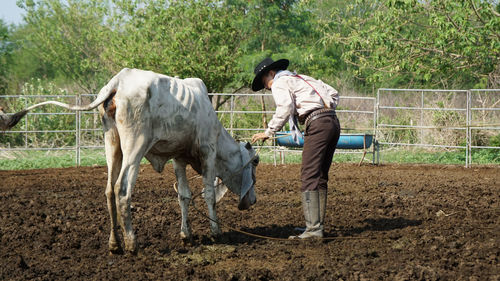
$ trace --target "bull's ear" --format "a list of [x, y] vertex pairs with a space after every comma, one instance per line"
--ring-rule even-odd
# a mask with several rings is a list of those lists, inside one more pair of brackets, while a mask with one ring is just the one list
[[248, 141], [245, 145], [246, 150], [247, 149], [251, 149], [252, 147], [250, 143]]

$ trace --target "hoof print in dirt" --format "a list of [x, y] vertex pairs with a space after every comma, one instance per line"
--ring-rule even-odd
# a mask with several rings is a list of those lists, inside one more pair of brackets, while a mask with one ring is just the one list
[[221, 243], [225, 243], [229, 240], [223, 235], [219, 235], [215, 236], [211, 235], [205, 235], [201, 236], [199, 240], [198, 240], [200, 244], [205, 245], [211, 245]]
[[225, 235], [221, 235], [215, 238], [217, 243], [227, 244], [232, 242], [229, 236]]
[[19, 256], [17, 262], [18, 267], [22, 269], [23, 270], [25, 270], [29, 268], [29, 267], [24, 260], [25, 259], [21, 256]]
[[180, 254], [185, 254], [189, 252], [189, 250], [187, 249], [181, 248], [177, 250], [177, 253]]

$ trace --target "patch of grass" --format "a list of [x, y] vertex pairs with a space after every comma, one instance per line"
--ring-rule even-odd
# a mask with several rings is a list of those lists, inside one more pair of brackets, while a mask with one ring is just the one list
[[[436, 151], [419, 148], [417, 149], [393, 149], [381, 151], [380, 156], [382, 163], [403, 163], [436, 164], [452, 164], [465, 165], [466, 156], [465, 149], [460, 149], [448, 151]], [[500, 164], [500, 149], [472, 149], [472, 164]]]
[[[3, 151], [0, 155], [0, 169], [5, 170], [22, 170], [29, 169], [52, 168], [76, 167], [76, 152], [71, 150], [66, 150], [64, 151]], [[93, 149], [91, 150], [82, 150], [81, 155], [81, 166], [106, 165], [105, 155], [103, 149]]]
[[[72, 150], [60, 150], [58, 151], [4, 151], [0, 152], [0, 170], [22, 170], [31, 169], [54, 168], [58, 168], [73, 167], [77, 166], [76, 159], [76, 152]], [[106, 162], [105, 153], [103, 148], [98, 149], [81, 149], [80, 166], [105, 166]], [[147, 163], [146, 158], [141, 161], [142, 164]]]
[[416, 163], [439, 164], [465, 164], [465, 151], [461, 152], [440, 152], [418, 151], [396, 150], [392, 151], [385, 151], [381, 152], [381, 162], [388, 163]]
[[[66, 151], [6, 151], [0, 152], [0, 170], [18, 170], [48, 168], [76, 167], [76, 153], [70, 149]], [[380, 163], [443, 164], [450, 164], [465, 165], [465, 150], [445, 151], [434, 151], [422, 149], [416, 149], [395, 148], [381, 150], [380, 155]], [[300, 164], [302, 159], [300, 150], [283, 152], [257, 148], [262, 163], [274, 163], [276, 158], [276, 164]], [[472, 155], [472, 164], [500, 164], [500, 149], [474, 149]], [[104, 149], [85, 149], [81, 151], [81, 166], [105, 166], [106, 164]], [[362, 157], [362, 153], [345, 153], [353, 150], [339, 150], [334, 154], [333, 163], [358, 163]], [[372, 154], [367, 153], [363, 163], [372, 163]], [[148, 164], [147, 160], [143, 159], [141, 164]]]

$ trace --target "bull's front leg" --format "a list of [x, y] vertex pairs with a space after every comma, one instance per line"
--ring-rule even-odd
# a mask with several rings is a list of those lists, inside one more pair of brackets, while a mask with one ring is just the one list
[[188, 208], [190, 203], [191, 197], [191, 192], [188, 185], [188, 181], [186, 175], [186, 163], [174, 159], [173, 163], [174, 169], [178, 184], [178, 199], [181, 210], [181, 214], [182, 218], [180, 235], [183, 240], [192, 240], [192, 234], [188, 219]]
[[220, 229], [216, 212], [216, 200], [214, 184], [215, 176], [215, 154], [212, 161], [212, 162], [204, 167], [203, 180], [205, 188], [205, 192], [204, 196], [208, 209], [209, 216], [212, 236], [218, 236], [222, 233]]

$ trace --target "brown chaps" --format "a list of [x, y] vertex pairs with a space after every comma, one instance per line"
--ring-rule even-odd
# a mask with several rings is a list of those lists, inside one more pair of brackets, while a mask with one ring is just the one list
[[302, 156], [301, 179], [302, 184], [301, 191], [327, 190], [328, 176], [328, 172], [331, 165], [336, 146], [340, 136], [340, 124], [336, 115], [326, 115], [306, 123], [306, 127], [304, 137], [304, 143]]

